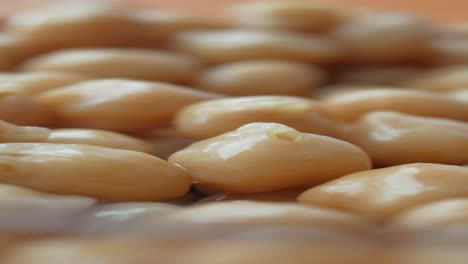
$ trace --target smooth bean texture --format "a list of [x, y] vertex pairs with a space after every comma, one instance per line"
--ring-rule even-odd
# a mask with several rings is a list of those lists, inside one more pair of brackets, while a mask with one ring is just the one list
[[468, 66], [461, 65], [457, 66], [450, 66], [438, 68], [433, 69], [414, 76], [402, 81], [401, 85], [406, 87], [437, 92], [449, 92], [454, 90], [463, 89], [468, 87]]
[[312, 90], [324, 82], [326, 76], [324, 72], [318, 68], [305, 64], [285, 61], [263, 60], [257, 61], [244, 61], [224, 64], [210, 69], [204, 72], [198, 79], [195, 86], [206, 90], [223, 94], [238, 96], [259, 95], [307, 95]]
[[29, 143], [8, 143], [0, 145], [0, 182], [28, 187], [36, 190], [58, 194], [82, 195], [107, 200], [163, 200], [177, 197], [187, 192], [190, 187], [191, 182], [185, 172], [154, 156], [139, 152], [87, 145], [71, 144]]
[[45, 125], [51, 123], [55, 118], [55, 113], [52, 108], [40, 102], [35, 98], [25, 95], [15, 95], [5, 94], [0, 96], [0, 120], [2, 120], [19, 125]]
[[334, 38], [343, 46], [347, 53], [347, 59], [356, 62], [387, 62], [416, 61], [424, 55], [423, 48], [425, 41], [431, 37], [432, 30], [428, 22], [420, 18], [409, 15], [397, 13], [371, 13], [357, 16], [352, 20], [335, 29], [333, 33]]
[[49, 90], [84, 81], [88, 79], [83, 76], [75, 74], [66, 73], [44, 72], [33, 72], [31, 73], [0, 73], [0, 94], [6, 94], [29, 95], [34, 96]]
[[354, 173], [310, 189], [302, 194], [298, 198], [301, 203], [358, 213], [373, 220], [384, 222], [402, 211], [418, 205], [444, 199], [468, 196], [468, 168], [459, 166], [423, 163], [414, 163]]
[[179, 111], [176, 116], [174, 122], [178, 130], [185, 135], [195, 138], [209, 138], [236, 129], [241, 126], [249, 123], [258, 122], [274, 122], [287, 125], [301, 131], [319, 134], [329, 135], [334, 133], [334, 124], [328, 118], [322, 106], [317, 102], [305, 98], [286, 96], [251, 96], [247, 97], [228, 98], [208, 101], [199, 103], [195, 103], [184, 108]]
[[313, 225], [331, 228], [358, 229], [365, 227], [365, 223], [358, 218], [352, 215], [328, 209], [309, 207], [293, 203], [273, 203], [259, 202], [237, 201], [228, 201], [198, 205], [172, 212], [163, 216], [165, 220], [184, 223], [223, 224], [233, 225], [238, 224], [257, 225], [268, 224]]
[[340, 134], [339, 138], [350, 142], [362, 148], [369, 154], [375, 165], [382, 167], [410, 163], [420, 162], [462, 165], [468, 162], [468, 124], [464, 122], [439, 118], [420, 117], [393, 112], [373, 112], [364, 116], [356, 123], [350, 126], [344, 127]]
[[95, 128], [120, 131], [139, 131], [151, 128], [168, 126], [172, 118], [179, 109], [192, 103], [220, 97], [215, 94], [193, 90], [188, 88], [165, 83], [124, 80], [125, 79], [105, 79], [83, 82], [44, 93], [38, 98], [42, 103], [56, 110], [62, 127], [74, 127]]
[[100, 146], [114, 148], [132, 150], [149, 153], [153, 153], [153, 146], [148, 142], [126, 135], [108, 131], [87, 129], [56, 129], [52, 130], [47, 128], [26, 126], [17, 126], [0, 120], [0, 143], [21, 142], [39, 142], [50, 143], [73, 144], [83, 144]]
[[376, 111], [395, 111], [413, 115], [453, 119], [463, 121], [468, 121], [468, 104], [448, 97], [440, 96], [440, 94], [425, 91], [421, 91], [406, 89], [383, 89], [378, 89], [350, 92], [341, 94], [328, 99], [324, 101], [324, 106], [329, 115], [335, 119], [348, 122], [356, 120], [361, 116], [369, 112]]
[[145, 28], [147, 41], [158, 43], [159, 42], [163, 43], [175, 34], [181, 32], [191, 30], [214, 29], [228, 27], [227, 23], [223, 20], [182, 11], [170, 10], [142, 9], [134, 9], [129, 11], [129, 16], [140, 24]]
[[121, 78], [141, 80], [170, 82], [179, 83], [187, 83], [194, 79], [201, 65], [196, 59], [186, 56], [166, 51], [161, 51], [146, 49], [125, 49], [108, 48], [104, 49], [83, 49], [63, 50], [57, 51], [27, 60], [19, 68], [25, 71], [45, 71], [68, 72], [80, 74], [91, 77], [98, 78]]
[[144, 27], [126, 14], [126, 8], [118, 4], [100, 1], [79, 1], [81, 2], [59, 3], [47, 5], [43, 5], [34, 9], [26, 10], [11, 16], [7, 19], [5, 27], [6, 31], [24, 38], [26, 50], [24, 56], [26, 57], [57, 49], [87, 47], [114, 46], [123, 46], [134, 45], [140, 43], [142, 39], [142, 32], [144, 32]]
[[329, 40], [316, 36], [306, 36], [290, 32], [249, 30], [243, 29], [231, 29], [233, 30], [190, 31], [179, 34], [176, 37], [173, 45], [175, 49], [192, 55], [210, 63], [222, 63], [245, 60], [272, 59], [300, 61], [314, 63], [320, 63], [331, 62], [340, 56], [341, 50], [336, 44]]
[[259, 28], [278, 29], [282, 30], [287, 29], [301, 31], [310, 31], [314, 32], [328, 30], [344, 22], [351, 17], [351, 12], [330, 4], [310, 2], [276, 1], [263, 1], [261, 2], [245, 3], [236, 5], [231, 8], [231, 13], [233, 14], [233, 18], [237, 25], [248, 27]]
[[291, 187], [305, 187], [315, 185], [353, 172], [370, 169], [371, 165], [368, 155], [361, 149], [349, 143], [328, 137], [300, 132], [285, 125], [274, 123], [251, 123], [231, 132], [226, 133], [216, 137], [197, 142], [169, 157], [169, 162], [179, 165], [186, 170], [194, 180], [209, 187], [228, 192], [245, 193], [253, 193], [273, 191]]
[[427, 230], [457, 225], [466, 225], [468, 218], [468, 198], [459, 198], [457, 199], [453, 199], [443, 200], [432, 203], [425, 204], [405, 211], [393, 219], [390, 224], [392, 228], [415, 230]]
[[146, 222], [154, 222], [156, 221], [165, 215], [178, 210], [181, 207], [174, 205], [165, 203], [145, 202], [124, 202], [122, 203], [113, 203], [94, 206], [82, 214], [83, 222], [81, 225], [80, 231], [88, 234], [106, 234], [131, 232], [133, 230], [138, 230], [140, 225], [142, 225]]
[[75, 221], [79, 214], [94, 205], [96, 201], [92, 198], [76, 196], [56, 195], [39, 192], [17, 186], [4, 184], [0, 184], [0, 229], [2, 233], [7, 232], [24, 232], [33, 234], [62, 231], [70, 227]]
[[2, 210], [1, 216], [4, 216], [8, 210], [14, 211], [18, 210], [32, 210], [37, 213], [41, 210], [49, 209], [50, 210], [57, 209], [61, 210], [78, 212], [81, 210], [85, 210], [95, 204], [95, 200], [87, 197], [73, 196], [57, 195], [40, 192], [18, 186], [4, 184], [0, 184], [0, 210]]

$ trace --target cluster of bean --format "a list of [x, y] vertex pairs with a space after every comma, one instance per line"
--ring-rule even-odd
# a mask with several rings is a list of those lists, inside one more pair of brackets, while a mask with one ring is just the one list
[[229, 9], [229, 21], [175, 11], [138, 9], [109, 3], [79, 1], [27, 10], [7, 18], [0, 34], [0, 138], [0, 260], [5, 264], [56, 263], [155, 263], [155, 258], [162, 263], [296, 263], [376, 263], [453, 263], [468, 259], [466, 234], [468, 227], [468, 152], [468, 26], [461, 24], [439, 26], [412, 15], [356, 9], [306, 2], [263, 2], [243, 4]]

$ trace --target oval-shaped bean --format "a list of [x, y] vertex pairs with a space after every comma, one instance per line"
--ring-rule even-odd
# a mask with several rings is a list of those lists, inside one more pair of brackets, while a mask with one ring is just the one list
[[108, 131], [101, 130], [81, 129], [57, 129], [53, 130], [41, 127], [21, 126], [17, 126], [0, 120], [0, 143], [21, 142], [37, 142], [71, 144], [83, 144], [130, 150], [151, 153], [153, 152], [153, 146], [148, 142], [126, 135]]
[[420, 162], [462, 165], [468, 162], [468, 124], [463, 122], [438, 118], [419, 117], [393, 112], [374, 112], [368, 114], [363, 117], [356, 123], [343, 129], [339, 137], [364, 149], [369, 155], [373, 161], [374, 165], [383, 167], [402, 164]]
[[18, 67], [23, 70], [28, 71], [45, 71], [68, 72], [80, 74], [91, 77], [98, 78], [121, 78], [142, 80], [172, 82], [177, 83], [188, 83], [196, 76], [201, 66], [197, 60], [188, 56], [178, 54], [166, 51], [160, 51], [145, 49], [127, 49], [108, 48], [104, 49], [84, 49], [62, 50], [31, 58]]
[[51, 131], [46, 142], [51, 143], [74, 144], [83, 144], [107, 147], [112, 148], [131, 150], [149, 153], [153, 153], [153, 147], [150, 143], [140, 139], [122, 134], [104, 130], [82, 129], [56, 129]]
[[128, 9], [115, 3], [90, 1], [78, 1], [80, 2], [58, 3], [47, 5], [43, 5], [34, 9], [26, 10], [11, 16], [7, 19], [5, 27], [6, 31], [24, 38], [27, 46], [25, 52], [27, 56], [31, 56], [48, 51], [67, 48], [109, 46], [125, 46], [137, 44], [141, 42], [144, 29], [141, 24], [130, 17], [126, 13]]
[[182, 135], [181, 133], [172, 128], [162, 129], [149, 132], [142, 136], [145, 140], [151, 144], [153, 148], [152, 154], [158, 157], [166, 160], [169, 156], [178, 151], [187, 147], [196, 141], [195, 139]]
[[68, 73], [44, 72], [16, 73], [0, 73], [0, 94], [10, 94], [31, 95], [33, 96], [52, 89], [68, 85], [86, 80], [84, 76]]
[[411, 66], [348, 66], [340, 68], [334, 73], [332, 78], [338, 83], [357, 84], [384, 85], [395, 85], [403, 80], [418, 74], [424, 71], [424, 68], [421, 67]]
[[225, 64], [215, 67], [204, 72], [198, 79], [195, 86], [206, 90], [224, 94], [239, 96], [258, 95], [307, 95], [312, 90], [321, 84], [325, 79], [325, 73], [316, 67], [305, 64], [285, 61], [264, 60], [262, 61], [244, 61]]
[[175, 153], [169, 157], [169, 162], [179, 165], [186, 170], [195, 181], [207, 186], [223, 191], [241, 193], [253, 193], [274, 191], [292, 187], [307, 187], [357, 171], [370, 169], [371, 165], [368, 155], [361, 149], [349, 143], [328, 137], [300, 132], [285, 125], [274, 123], [251, 123], [231, 132], [212, 138], [194, 143], [188, 147]]
[[304, 188], [291, 188], [272, 192], [260, 193], [249, 194], [229, 193], [220, 193], [209, 196], [199, 201], [199, 203], [213, 202], [226, 201], [252, 201], [275, 202], [295, 202], [300, 193], [305, 192]]
[[414, 16], [396, 13], [369, 13], [363, 15], [357, 16], [352, 20], [335, 29], [333, 36], [346, 50], [348, 59], [354, 62], [389, 62], [412, 61], [420, 59], [424, 54], [423, 46], [432, 34], [432, 26], [426, 21]]
[[423, 163], [416, 163], [390, 167], [354, 173], [310, 189], [299, 196], [298, 200], [305, 204], [354, 212], [378, 221], [387, 221], [391, 217], [404, 210], [421, 204], [449, 198], [468, 196], [468, 168], [459, 166]]
[[163, 42], [177, 33], [180, 32], [191, 30], [214, 29], [227, 27], [226, 23], [212, 17], [203, 16], [177, 10], [141, 9], [134, 9], [129, 11], [129, 16], [140, 23], [145, 28], [146, 36], [150, 42]]
[[0, 184], [0, 230], [4, 231], [45, 233], [54, 231], [62, 231], [72, 227], [77, 216], [95, 203], [94, 199], [85, 197], [57, 195], [43, 193], [17, 186], [12, 185]]
[[343, 93], [323, 101], [324, 107], [328, 114], [335, 119], [347, 122], [356, 120], [361, 116], [369, 112], [378, 111], [395, 111], [420, 116], [446, 118], [464, 121], [468, 121], [468, 104], [453, 99], [448, 97], [440, 96], [440, 94], [430, 92], [405, 89], [384, 89], [376, 89]]
[[44, 125], [48, 124], [54, 120], [55, 114], [52, 108], [40, 102], [35, 98], [25, 95], [12, 95], [8, 94], [0, 95], [0, 119], [18, 125]]
[[285, 96], [252, 96], [248, 97], [229, 98], [214, 100], [193, 104], [186, 107], [179, 111], [175, 118], [175, 122], [177, 129], [186, 135], [195, 138], [208, 138], [214, 136], [236, 129], [241, 126], [249, 123], [258, 122], [274, 122], [284, 124], [304, 132], [329, 135], [334, 133], [334, 124], [328, 120], [326, 115], [319, 103], [305, 98]]
[[328, 209], [308, 207], [294, 203], [275, 203], [259, 202], [237, 201], [228, 201], [226, 202], [221, 202], [198, 205], [178, 210], [163, 216], [163, 219], [176, 222], [188, 223], [211, 224], [226, 224], [230, 225], [237, 224], [246, 224], [250, 225], [254, 224], [309, 225], [315, 225], [332, 228], [359, 229], [364, 227], [365, 223], [355, 216], [337, 211]]
[[39, 100], [50, 107], [56, 109], [62, 127], [76, 127], [97, 128], [121, 131], [140, 131], [144, 129], [167, 126], [176, 112], [183, 107], [196, 102], [220, 97], [218, 95], [194, 90], [179, 86], [164, 83], [135, 81], [119, 79], [105, 79], [84, 82], [49, 91], [40, 95]]
[[351, 12], [337, 6], [329, 4], [312, 2], [274, 1], [263, 1], [261, 2], [249, 2], [236, 5], [232, 9], [233, 18], [237, 25], [247, 27], [277, 29], [285, 29], [303, 31], [321, 31], [330, 29], [340, 24], [349, 19]]
[[185, 172], [156, 157], [144, 153], [89, 145], [40, 143], [7, 143], [0, 145], [0, 182], [23, 186], [42, 191], [58, 194], [81, 195], [107, 200], [161, 200], [173, 198], [182, 195], [189, 190], [191, 182]]
[[401, 82], [401, 86], [437, 92], [444, 92], [467, 88], [468, 86], [468, 66], [459, 65], [461, 66], [450, 66], [438, 68], [433, 69], [414, 76]]
[[245, 60], [268, 59], [273, 59], [299, 61], [314, 63], [321, 63], [334, 61], [340, 56], [341, 50], [334, 42], [320, 37], [306, 36], [290, 32], [280, 32], [235, 29], [231, 30], [191, 31], [181, 33], [176, 36], [174, 43], [174, 48], [181, 51], [192, 55], [210, 63], [222, 63]]
[[155, 222], [163, 216], [179, 209], [181, 207], [174, 205], [165, 203], [145, 202], [124, 202], [122, 203], [115, 203], [99, 205], [93, 207], [82, 215], [84, 219], [81, 225], [80, 232], [95, 234], [104, 234], [122, 232], [131, 232], [134, 228], [138, 229], [138, 227], [141, 223], [146, 221], [151, 222]]
[[422, 205], [408, 210], [396, 216], [390, 223], [392, 227], [413, 230], [430, 230], [436, 228], [442, 228], [459, 225], [466, 225], [468, 220], [468, 198], [459, 198], [457, 199], [450, 199]]

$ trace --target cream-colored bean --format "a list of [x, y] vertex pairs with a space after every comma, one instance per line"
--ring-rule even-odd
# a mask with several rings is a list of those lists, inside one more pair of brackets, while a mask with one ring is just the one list
[[47, 128], [42, 127], [24, 126], [19, 126], [0, 120], [0, 143], [19, 142], [45, 142], [48, 140], [51, 130]]
[[89, 145], [69, 144], [34, 143], [8, 143], [0, 145], [0, 182], [24, 186], [41, 191], [59, 194], [83, 195], [106, 200], [162, 200], [177, 197], [187, 192], [190, 187], [191, 182], [185, 172], [156, 157], [144, 153]]
[[115, 264], [133, 264], [137, 263], [142, 264], [152, 263], [156, 261], [167, 263], [174, 263], [178, 257], [176, 248], [180, 249], [183, 244], [179, 243], [158, 240], [154, 241], [143, 239], [111, 237], [67, 237], [63, 238], [53, 238], [34, 240], [19, 244], [11, 249], [2, 261], [5, 264], [57, 264], [66, 262], [71, 264], [86, 263]]
[[235, 129], [246, 124], [256, 122], [274, 122], [284, 124], [304, 132], [329, 135], [334, 133], [334, 124], [328, 120], [320, 104], [314, 101], [303, 98], [286, 96], [252, 96], [248, 97], [243, 97], [214, 100], [193, 104], [182, 109], [178, 113], [174, 121], [178, 130], [188, 136], [195, 138], [207, 138], [221, 134]]
[[375, 165], [382, 167], [417, 162], [437, 163], [446, 164], [460, 165], [468, 163], [468, 124], [463, 122], [438, 118], [433, 118], [413, 116], [394, 112], [373, 112], [362, 117], [359, 121], [352, 125], [343, 128], [339, 137], [364, 149], [369, 155]]
[[452, 98], [456, 100], [462, 101], [468, 103], [468, 88], [464, 89], [457, 90], [449, 93], [447, 94]]
[[207, 140], [197, 142], [186, 148], [175, 153], [169, 157], [169, 162], [179, 165], [186, 170], [195, 181], [210, 187], [223, 191], [241, 193], [254, 193], [274, 191], [292, 187], [306, 187], [318, 184], [353, 172], [370, 169], [371, 165], [368, 155], [361, 149], [349, 143], [328, 137], [300, 132], [285, 125], [274, 123], [252, 123], [243, 126], [238, 129]]
[[182, 33], [177, 35], [174, 42], [174, 48], [181, 51], [192, 55], [210, 63], [222, 63], [245, 60], [270, 59], [301, 61], [313, 63], [321, 63], [334, 61], [340, 56], [341, 50], [334, 42], [320, 37], [306, 36], [290, 32], [278, 32], [236, 29], [231, 30], [191, 31]]
[[5, 26], [6, 31], [24, 38], [26, 43], [26, 56], [30, 56], [52, 50], [68, 48], [108, 46], [126, 46], [140, 43], [142, 38], [141, 34], [144, 32], [144, 27], [137, 21], [128, 16], [126, 8], [117, 4], [113, 3], [98, 1], [74, 1], [76, 2], [57, 3], [49, 5], [43, 5], [35, 9], [27, 10], [15, 14], [9, 17]]
[[275, 203], [259, 202], [237, 201], [229, 201], [225, 202], [211, 203], [193, 206], [172, 212], [163, 216], [163, 219], [170, 221], [186, 223], [213, 224], [226, 224], [230, 225], [237, 224], [245, 224], [250, 225], [261, 224], [304, 225], [316, 225], [331, 228], [358, 229], [365, 227], [365, 223], [358, 218], [352, 215], [333, 210], [320, 208], [314, 208], [292, 203]]
[[163, 216], [179, 209], [181, 207], [174, 205], [165, 203], [143, 202], [126, 202], [124, 203], [115, 203], [100, 205], [94, 207], [84, 213], [84, 221], [81, 225], [81, 232], [96, 234], [124, 232], [129, 232], [132, 230], [137, 229], [140, 224], [146, 221], [151, 222], [155, 222]]
[[444, 92], [467, 88], [468, 86], [468, 66], [461, 65], [459, 66], [450, 66], [438, 68], [424, 72], [411, 78], [409, 78], [401, 82], [401, 86], [437, 92]]
[[12, 185], [0, 184], [0, 230], [4, 231], [7, 230], [21, 232], [48, 232], [52, 230], [59, 230], [68, 227], [80, 213], [89, 208], [95, 203], [94, 199], [85, 197], [73, 196], [55, 195], [43, 193]]
[[25, 95], [8, 95], [0, 95], [0, 119], [18, 125], [45, 125], [51, 122], [55, 118], [55, 114], [52, 108], [40, 102], [35, 98]]
[[255, 2], [243, 3], [233, 7], [232, 10], [233, 18], [237, 25], [247, 27], [277, 29], [285, 29], [303, 31], [321, 31], [330, 29], [344, 22], [351, 16], [351, 12], [346, 12], [347, 10], [334, 5], [314, 2], [272, 1], [263, 1], [261, 2]]
[[198, 79], [195, 86], [206, 90], [225, 94], [238, 96], [259, 95], [305, 95], [325, 81], [325, 73], [316, 67], [305, 64], [285, 61], [264, 60], [260, 61], [246, 61], [224, 64], [205, 71]]
[[[466, 256], [464, 249], [445, 251], [441, 249], [435, 251], [440, 255], [429, 252], [432, 258], [428, 258], [417, 252], [412, 252], [418, 255], [409, 259], [421, 259], [421, 262], [406, 262], [410, 254], [403, 256], [396, 255], [399, 251], [391, 247], [382, 248], [380, 243], [366, 243], [350, 234], [338, 236], [337, 232], [321, 229], [314, 229], [308, 226], [285, 233], [271, 235], [272, 231], [261, 233], [266, 238], [246, 239], [185, 240], [179, 239], [166, 241], [146, 239], [106, 237], [96, 238], [59, 238], [30, 241], [22, 243], [8, 251], [2, 264], [61, 264], [65, 263], [74, 264], [88, 263], [111, 264], [139, 264], [158, 263], [231, 264], [288, 263], [305, 264], [312, 262], [333, 264], [346, 263], [358, 263], [365, 264], [378, 263], [387, 264], [394, 263], [394, 259], [399, 256], [399, 263], [405, 264], [409, 263], [416, 264], [427, 263], [431, 264], [440, 263], [440, 261], [428, 262], [424, 260], [456, 260], [443, 263], [462, 263]], [[441, 258], [440, 252], [447, 253], [452, 253], [445, 258]], [[299, 241], [290, 237], [295, 236], [301, 237]], [[253, 234], [257, 230], [249, 230]], [[305, 234], [309, 238], [304, 240]]]
[[464, 121], [468, 121], [468, 104], [448, 97], [440, 96], [440, 94], [424, 91], [405, 89], [397, 89], [384, 88], [378, 89], [343, 93], [323, 101], [324, 107], [328, 114], [335, 119], [347, 122], [356, 120], [361, 116], [369, 112], [378, 111], [395, 111], [420, 116], [444, 118], [459, 120]]
[[77, 127], [96, 128], [121, 131], [140, 131], [144, 129], [167, 126], [176, 112], [183, 107], [196, 102], [220, 97], [218, 95], [194, 90], [179, 86], [163, 83], [125, 80], [121, 79], [105, 79], [79, 83], [43, 93], [39, 98], [41, 102], [56, 110], [60, 119], [60, 127]]
[[229, 26], [223, 21], [206, 16], [198, 15], [192, 13], [172, 10], [140, 9], [130, 10], [129, 14], [132, 18], [140, 23], [146, 29], [146, 37], [152, 42], [161, 42], [166, 40], [175, 34], [180, 32], [192, 30], [223, 28]]
[[434, 118], [413, 116], [394, 112], [374, 112], [366, 115], [353, 125], [345, 126], [338, 137], [364, 149], [369, 155], [375, 165], [382, 167], [418, 162], [423, 162], [460, 165], [468, 163], [468, 124], [458, 121], [439, 118]]
[[334, 80], [339, 83], [355, 84], [384, 85], [396, 85], [401, 81], [408, 78], [420, 73], [424, 71], [424, 68], [420, 67], [410, 66], [362, 66], [360, 67], [353, 66], [349, 67], [344, 67], [337, 70], [333, 77]]
[[310, 189], [299, 196], [299, 201], [305, 204], [354, 212], [359, 213], [365, 216], [378, 221], [387, 221], [391, 217], [404, 210], [421, 204], [449, 198], [468, 196], [468, 168], [458, 166], [423, 163], [415, 163], [354, 173]]
[[52, 89], [68, 85], [86, 80], [85, 77], [80, 75], [67, 73], [41, 72], [21, 73], [0, 73], [0, 94], [10, 94], [29, 95], [33, 96]]
[[26, 61], [19, 67], [26, 71], [45, 71], [68, 72], [80, 74], [96, 78], [122, 78], [142, 80], [171, 82], [178, 83], [187, 83], [192, 81], [197, 74], [201, 65], [196, 59], [187, 56], [166, 51], [160, 51], [145, 49], [127, 49], [108, 48], [104, 49], [84, 49], [62, 50], [36, 57]]
[[462, 225], [466, 225], [468, 218], [468, 198], [460, 198], [456, 199], [449, 199], [423, 205], [408, 210], [395, 217], [391, 222], [392, 227], [414, 230], [424, 230], [436, 228], [443, 228], [449, 226]]
[[305, 188], [292, 188], [272, 192], [249, 194], [227, 193], [220, 193], [209, 196], [199, 201], [201, 203], [211, 202], [228, 201], [239, 201], [237, 200], [246, 201], [252, 201], [275, 202], [295, 202], [300, 193], [305, 192]]
[[169, 129], [164, 129], [152, 131], [142, 136], [142, 137], [153, 146], [152, 154], [158, 157], [163, 159], [167, 159], [171, 155], [176, 152], [187, 147], [191, 144], [197, 140], [184, 136], [179, 132], [172, 128], [167, 128]]
[[0, 121], [0, 143], [23, 142], [35, 142], [71, 144], [83, 144], [100, 146], [114, 148], [131, 150], [149, 153], [153, 153], [153, 148], [150, 143], [130, 136], [113, 132], [101, 130], [81, 129], [57, 129], [53, 130], [41, 127], [19, 126], [2, 121]]
[[333, 33], [334, 38], [343, 45], [348, 54], [348, 59], [353, 61], [368, 62], [381, 62], [412, 61], [417, 60], [424, 55], [423, 45], [428, 40], [431, 35], [432, 31], [431, 25], [426, 21], [414, 16], [396, 13], [371, 13], [360, 16], [356, 16], [353, 20], [348, 22], [337, 28]]

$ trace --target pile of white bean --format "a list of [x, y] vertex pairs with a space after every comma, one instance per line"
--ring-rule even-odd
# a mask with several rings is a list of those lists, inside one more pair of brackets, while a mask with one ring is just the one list
[[240, 4], [227, 8], [222, 20], [178, 11], [140, 9], [113, 3], [75, 1], [27, 10], [7, 17], [0, 31], [0, 263], [11, 264], [97, 263], [101, 264], [198, 263], [401, 263], [405, 264], [466, 263], [468, 239], [468, 24], [437, 25], [412, 15], [313, 3], [281, 1]]

